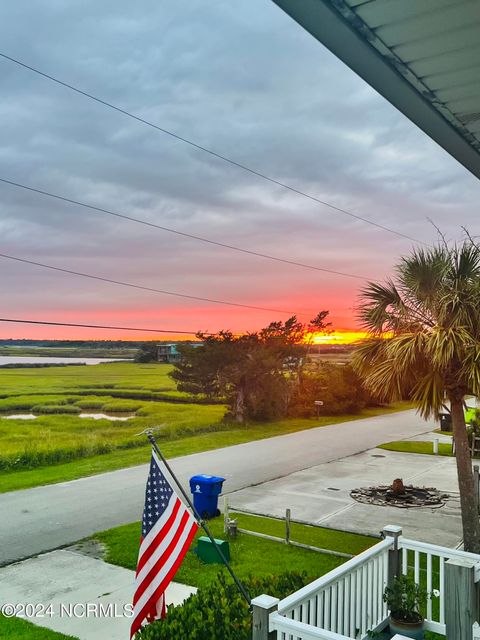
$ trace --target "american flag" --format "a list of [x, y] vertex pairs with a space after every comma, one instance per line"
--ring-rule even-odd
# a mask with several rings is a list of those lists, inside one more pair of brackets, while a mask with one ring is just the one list
[[141, 629], [143, 624], [165, 617], [165, 591], [179, 567], [198, 528], [198, 523], [174, 491], [161, 471], [159, 459], [153, 450], [150, 468], [147, 484], [142, 526], [142, 534], [138, 559], [133, 604], [133, 622], [131, 628], [131, 638]]

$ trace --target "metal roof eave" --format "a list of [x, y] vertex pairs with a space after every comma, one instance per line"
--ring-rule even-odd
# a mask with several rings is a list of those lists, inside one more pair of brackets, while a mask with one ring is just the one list
[[478, 178], [480, 178], [480, 155], [457, 129], [385, 58], [366, 39], [367, 34], [361, 35], [351, 23], [347, 21], [334, 6], [336, 0], [272, 0], [282, 9], [362, 78]]

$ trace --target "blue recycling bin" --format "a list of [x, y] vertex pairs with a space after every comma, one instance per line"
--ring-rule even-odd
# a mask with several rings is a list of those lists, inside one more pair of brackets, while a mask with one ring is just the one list
[[218, 497], [222, 490], [222, 485], [226, 478], [202, 474], [193, 476], [190, 480], [190, 487], [193, 498], [193, 503], [196, 510], [202, 518], [209, 519], [220, 515], [218, 508]]

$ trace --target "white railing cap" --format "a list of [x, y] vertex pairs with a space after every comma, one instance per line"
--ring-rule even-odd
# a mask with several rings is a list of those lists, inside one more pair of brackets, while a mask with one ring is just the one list
[[402, 534], [402, 527], [397, 525], [386, 525], [383, 529], [382, 531], [387, 535], [398, 536]]
[[439, 555], [448, 558], [461, 557], [470, 559], [476, 562], [480, 562], [480, 554], [476, 554], [471, 552], [467, 552], [462, 550], [450, 548], [401, 537], [399, 542], [401, 547], [408, 549], [421, 551], [435, 555]]
[[251, 605], [258, 607], [262, 609], [270, 609], [274, 607], [279, 603], [279, 599], [266, 594], [261, 595], [256, 597], [251, 600]]

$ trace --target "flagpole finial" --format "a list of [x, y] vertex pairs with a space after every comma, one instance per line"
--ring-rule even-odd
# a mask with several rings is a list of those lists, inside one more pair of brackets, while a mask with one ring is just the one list
[[149, 440], [154, 437], [154, 433], [155, 431], [159, 431], [164, 427], [167, 425], [165, 423], [155, 427], [149, 427], [140, 432], [134, 435], [139, 436], [146, 435]]

